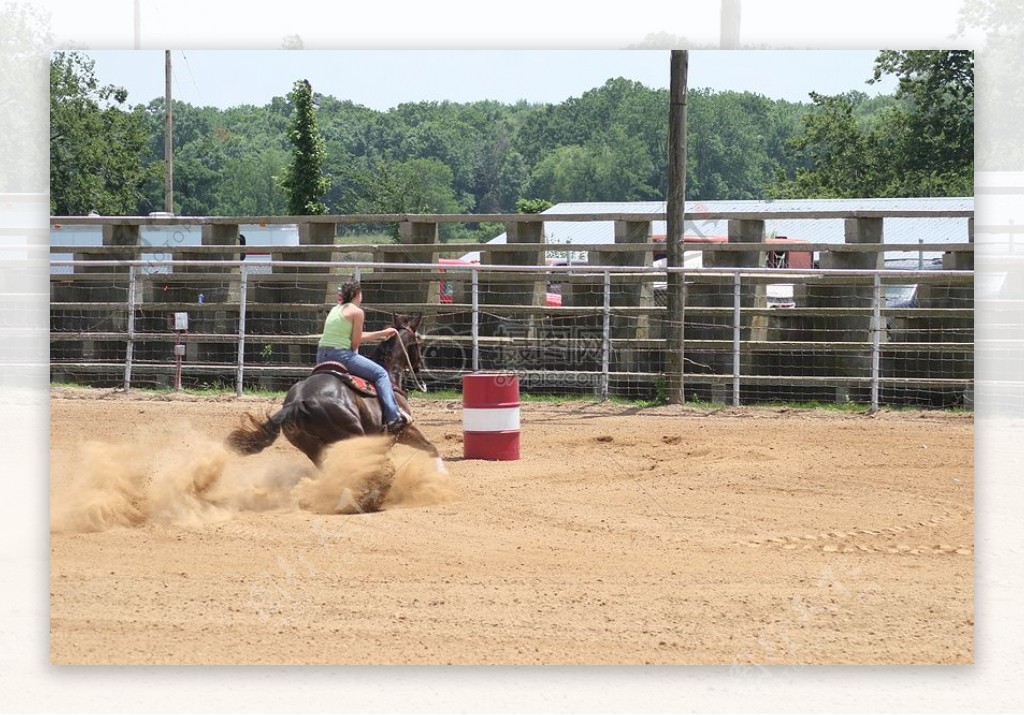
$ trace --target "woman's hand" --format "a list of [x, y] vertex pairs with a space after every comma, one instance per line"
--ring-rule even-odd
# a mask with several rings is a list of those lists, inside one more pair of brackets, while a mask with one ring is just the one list
[[388, 339], [393, 336], [397, 336], [400, 332], [395, 328], [390, 326], [380, 330], [367, 333], [363, 333], [362, 338], [367, 341], [383, 341]]

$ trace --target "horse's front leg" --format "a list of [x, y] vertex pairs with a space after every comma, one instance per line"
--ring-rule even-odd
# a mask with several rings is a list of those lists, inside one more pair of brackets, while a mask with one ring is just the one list
[[437, 471], [445, 474], [449, 473], [440, 454], [436, 447], [422, 432], [416, 425], [409, 425], [402, 430], [398, 436], [396, 442], [408, 446], [427, 452], [433, 457]]

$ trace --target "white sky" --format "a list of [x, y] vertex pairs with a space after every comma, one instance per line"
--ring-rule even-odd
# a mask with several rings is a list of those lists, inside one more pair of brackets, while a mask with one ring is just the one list
[[[130, 102], [145, 102], [164, 94], [163, 49], [174, 49], [174, 97], [192, 104], [224, 107], [247, 103], [261, 105], [288, 92], [296, 79], [306, 77], [316, 91], [382, 110], [407, 101], [493, 99], [503, 101], [560, 102], [621, 75], [653, 87], [668, 86], [668, 49], [623, 51], [627, 48], [678, 46], [679, 39], [714, 47], [720, 40], [720, 3], [716, 0], [637, 0], [601, 9], [581, 4], [528, 0], [483, 9], [479, 2], [388, 0], [384, 14], [380, 4], [297, 0], [281, 3], [180, 0], [46, 0], [57, 47], [70, 46], [92, 50], [152, 50], [148, 53], [96, 53], [99, 80], [128, 87]], [[744, 44], [761, 47], [829, 48], [826, 53], [695, 51], [691, 57], [689, 85], [720, 90], [749, 90], [792, 101], [806, 101], [811, 90], [829, 94], [855, 89], [873, 94], [892, 91], [894, 84], [866, 85], [877, 48], [966, 47], [965, 39], [953, 40], [962, 0], [825, 2], [821, 0], [747, 0], [741, 4], [741, 39]], [[286, 37], [299, 36], [307, 52], [280, 51]]]
[[[315, 91], [382, 111], [408, 101], [450, 100], [461, 102], [489, 99], [510, 103], [520, 100], [556, 103], [603, 84], [607, 79], [622, 76], [653, 88], [668, 88], [670, 54], [668, 50], [561, 50], [490, 51], [468, 50], [300, 51], [186, 50], [172, 52], [172, 92], [175, 99], [199, 106], [229, 107], [244, 104], [266, 105], [274, 96], [286, 96], [296, 79], [309, 78]], [[707, 87], [717, 90], [747, 90], [790, 101], [807, 101], [810, 90], [832, 94], [854, 89], [871, 94], [894, 91], [895, 82], [890, 80], [874, 85], [867, 85], [877, 51], [725, 51], [691, 51], [688, 80], [690, 88]], [[99, 81], [127, 87], [130, 103], [145, 103], [164, 94], [164, 51], [115, 50], [86, 52], [96, 61], [95, 72]]]
[[[603, 5], [545, 0], [518, 0], [513, 4], [482, 3], [478, 0], [389, 0], [385, 3], [309, 0], [229, 2], [222, 0], [46, 0], [40, 3], [52, 12], [57, 39], [89, 44], [93, 48], [133, 48], [135, 7], [139, 8], [142, 48], [243, 49], [278, 48], [286, 35], [300, 35], [308, 49], [472, 48], [477, 49], [533, 48], [617, 49], [635, 45], [654, 33], [686, 38], [692, 42], [718, 45], [721, 3], [716, 0], [632, 0], [628, 3]], [[741, 30], [742, 41], [759, 45], [861, 49], [883, 46], [909, 48], [932, 46], [953, 34], [963, 0], [859, 0], [855, 2], [829, 2], [823, 0], [743, 0]]]

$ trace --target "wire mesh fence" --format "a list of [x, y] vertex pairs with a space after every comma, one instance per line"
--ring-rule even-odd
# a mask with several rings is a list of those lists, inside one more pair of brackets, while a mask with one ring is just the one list
[[465, 372], [501, 370], [518, 372], [523, 392], [654, 401], [665, 400], [670, 338], [682, 328], [683, 385], [686, 399], [733, 404], [818, 401], [892, 405], [959, 405], [972, 403], [974, 337], [973, 270], [927, 271], [730, 268], [685, 269], [683, 310], [678, 316], [667, 313], [667, 271], [651, 268], [572, 265], [523, 266], [285, 261], [155, 261], [68, 260], [51, 262], [51, 380], [126, 387], [216, 386], [236, 389], [284, 389], [311, 370], [324, 320], [342, 281], [355, 278], [363, 285], [368, 331], [391, 323], [395, 314], [423, 314], [426, 371], [422, 376], [430, 388], [458, 388]]

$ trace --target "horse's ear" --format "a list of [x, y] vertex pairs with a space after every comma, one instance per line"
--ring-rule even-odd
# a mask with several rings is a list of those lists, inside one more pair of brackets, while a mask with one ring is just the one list
[[393, 321], [393, 326], [397, 328], [403, 327], [400, 321], [401, 316], [397, 313], [392, 313]]
[[423, 318], [422, 314], [415, 314], [407, 324], [406, 328], [407, 327], [415, 332], [417, 331], [421, 323]]

